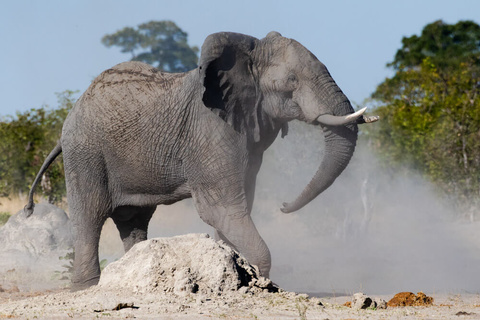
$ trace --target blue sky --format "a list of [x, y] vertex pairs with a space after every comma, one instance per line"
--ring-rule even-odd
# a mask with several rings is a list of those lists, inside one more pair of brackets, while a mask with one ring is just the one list
[[57, 107], [56, 92], [67, 90], [84, 91], [95, 77], [104, 70], [118, 63], [130, 59], [129, 55], [123, 54], [116, 48], [105, 48], [100, 41], [103, 35], [114, 32], [126, 26], [134, 26], [152, 20], [171, 20], [189, 34], [189, 44], [200, 46], [209, 34], [220, 31], [231, 31], [244, 33], [261, 38], [274, 29], [285, 36], [296, 39], [309, 49], [326, 65], [341, 88], [354, 103], [361, 104], [392, 71], [384, 66], [392, 60], [396, 50], [400, 48], [402, 37], [420, 33], [425, 24], [441, 19], [448, 23], [455, 23], [459, 20], [473, 20], [480, 24], [480, 0], [413, 0], [391, 1], [386, 0], [292, 1], [269, 1], [253, 0], [231, 1], [203, 0], [170, 1], [137, 0], [133, 1], [119, 0], [2, 0], [0, 6], [0, 38], [2, 42], [0, 53], [0, 116], [13, 115], [17, 112], [46, 105]]

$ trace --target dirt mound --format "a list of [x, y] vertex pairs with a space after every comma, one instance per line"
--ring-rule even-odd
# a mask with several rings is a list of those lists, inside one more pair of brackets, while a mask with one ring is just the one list
[[51, 204], [45, 203], [40, 203], [35, 206], [33, 214], [28, 219], [22, 209], [14, 215], [10, 217], [6, 224], [0, 228], [0, 243], [2, 243], [1, 251], [17, 252], [20, 254], [36, 258], [42, 255], [46, 255], [61, 249], [68, 249], [73, 245], [72, 234], [68, 217], [63, 210]]
[[40, 203], [35, 206], [34, 212], [28, 219], [22, 209], [10, 218], [4, 226], [0, 228], [0, 270], [2, 277], [0, 283], [4, 288], [15, 287], [25, 290], [29, 290], [33, 288], [46, 288], [58, 286], [58, 282], [52, 280], [60, 280], [64, 271], [65, 261], [59, 258], [66, 256], [72, 249], [73, 243], [70, 222], [65, 212], [56, 206], [46, 203]]
[[308, 310], [309, 317], [319, 318], [324, 308], [319, 299], [282, 290], [272, 284], [270, 280], [259, 276], [257, 268], [251, 265], [238, 253], [222, 242], [216, 242], [205, 234], [190, 234], [169, 238], [155, 238], [138, 243], [119, 260], [108, 265], [102, 272], [99, 284], [85, 290], [74, 292], [62, 291], [17, 301], [3, 300], [9, 302], [3, 304], [0, 296], [0, 317], [56, 319], [89, 319], [101, 317], [151, 319], [200, 319], [223, 318], [249, 319], [266, 318], [281, 319], [306, 318]]
[[243, 292], [261, 290], [273, 291], [278, 290], [269, 279], [259, 276], [257, 268], [251, 265], [235, 251], [222, 242], [216, 242], [206, 234], [190, 234], [168, 238], [154, 238], [137, 244], [119, 260], [110, 264], [103, 270], [98, 287], [111, 289], [116, 288], [141, 293], [163, 292], [184, 295], [191, 293], [216, 294], [240, 290]]
[[416, 296], [413, 292], [402, 292], [395, 295], [387, 304], [388, 307], [392, 307], [415, 306], [429, 306], [433, 305], [433, 298], [425, 295], [423, 292], [418, 292]]

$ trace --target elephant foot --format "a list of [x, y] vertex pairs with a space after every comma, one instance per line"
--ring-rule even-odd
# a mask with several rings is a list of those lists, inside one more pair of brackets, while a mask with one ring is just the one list
[[84, 290], [89, 288], [90, 287], [98, 284], [100, 278], [99, 276], [85, 281], [80, 282], [74, 281], [76, 282], [72, 282], [71, 286], [70, 291], [73, 292]]

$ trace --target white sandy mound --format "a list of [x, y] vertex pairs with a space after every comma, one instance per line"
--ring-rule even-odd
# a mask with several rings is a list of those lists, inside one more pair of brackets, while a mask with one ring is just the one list
[[205, 234], [189, 234], [168, 238], [154, 238], [137, 244], [119, 260], [110, 264], [103, 270], [98, 287], [102, 288], [128, 290], [138, 293], [147, 293], [162, 292], [183, 295], [194, 293], [199, 293], [208, 295], [225, 293], [240, 290], [244, 292], [258, 290], [277, 290], [270, 280], [260, 277], [257, 268], [251, 265], [239, 254], [221, 241], [217, 242]]
[[55, 287], [60, 284], [56, 280], [60, 281], [67, 273], [68, 261], [62, 260], [72, 249], [73, 243], [72, 233], [69, 218], [63, 210], [53, 205], [46, 203], [40, 203], [35, 206], [33, 214], [28, 218], [22, 210], [11, 216], [4, 226], [0, 228], [0, 276], [0, 286], [10, 287], [11, 283], [23, 290], [28, 290], [36, 288], [48, 288]]
[[[14, 215], [10, 217], [6, 224], [0, 228], [0, 243], [2, 243], [0, 250], [9, 254], [11, 259], [25, 260], [30, 259], [38, 259], [53, 254], [63, 253], [63, 251], [72, 247], [73, 243], [70, 226], [69, 219], [65, 212], [61, 209], [49, 203], [40, 203], [35, 206], [33, 214], [28, 219], [22, 209]], [[2, 266], [6, 264], [8, 261], [2, 261]]]

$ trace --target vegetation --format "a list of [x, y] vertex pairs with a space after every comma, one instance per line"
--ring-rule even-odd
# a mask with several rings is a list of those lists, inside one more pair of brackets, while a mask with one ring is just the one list
[[106, 35], [102, 38], [102, 42], [106, 47], [116, 46], [121, 48], [121, 52], [132, 54], [132, 61], [141, 61], [150, 64], [163, 71], [170, 72], [184, 72], [196, 68], [198, 59], [197, 55], [199, 51], [197, 46], [190, 47], [187, 42], [188, 35], [172, 21], [151, 21], [140, 25], [135, 29], [130, 27], [126, 27], [113, 34]]
[[65, 280], [70, 280], [73, 274], [73, 270], [74, 268], [73, 263], [75, 255], [74, 250], [72, 247], [71, 251], [67, 252], [64, 256], [60, 256], [59, 259], [62, 260], [66, 261], [66, 264], [62, 265], [62, 267], [66, 270], [59, 271], [55, 271], [54, 279]]
[[371, 96], [382, 119], [376, 124], [367, 128], [367, 133], [377, 151], [392, 165], [410, 165], [436, 183], [445, 194], [457, 200], [457, 204], [473, 208], [479, 204], [480, 188], [480, 26], [470, 21], [461, 21], [451, 26], [439, 20], [426, 26], [419, 37], [415, 35], [402, 39], [403, 47], [397, 51], [394, 61], [387, 65], [395, 70], [394, 76], [382, 82]]
[[[388, 66], [396, 72], [377, 87], [371, 98], [382, 120], [374, 125], [363, 127], [371, 144], [386, 161], [390, 165], [398, 167], [408, 164], [436, 183], [444, 194], [456, 199], [459, 205], [474, 208], [480, 204], [480, 26], [470, 21], [461, 21], [455, 24], [446, 24], [442, 20], [426, 25], [421, 34], [403, 38], [401, 46]], [[57, 109], [43, 107], [0, 119], [0, 197], [11, 196], [18, 193], [25, 195], [44, 160], [60, 138], [62, 123], [75, 101], [73, 91], [66, 91], [58, 95], [60, 104]], [[198, 47], [187, 45], [187, 34], [171, 21], [151, 21], [134, 28], [128, 27], [103, 37], [101, 42], [108, 47], [115, 46], [120, 47], [122, 52], [130, 53], [133, 60], [149, 63], [164, 71], [177, 72], [186, 71], [195, 67], [197, 62]], [[63, 164], [61, 157], [48, 169], [39, 191], [53, 203], [59, 202], [65, 194]]]
[[[75, 252], [74, 248], [71, 248], [64, 256], [60, 256], [58, 260], [64, 260], [66, 264], [63, 264], [61, 267], [65, 269], [61, 271], [55, 271], [53, 279], [64, 280], [71, 280], [72, 276], [73, 276], [74, 266]], [[100, 270], [103, 271], [103, 270], [108, 264], [108, 260], [103, 258], [100, 262]]]
[[[75, 101], [73, 91], [66, 91], [58, 95], [59, 106], [55, 109], [44, 107], [27, 111], [22, 113], [18, 113], [15, 117], [11, 116], [0, 120], [0, 165], [0, 196], [5, 197], [15, 194], [24, 194], [28, 192], [32, 183], [44, 160], [56, 144], [61, 135], [62, 124]], [[52, 164], [42, 180], [39, 190], [52, 204], [61, 201], [66, 192], [64, 180], [63, 162], [60, 158]]]
[[[11, 197], [18, 194], [25, 195], [29, 190], [31, 184], [45, 159], [56, 144], [61, 135], [62, 125], [69, 111], [74, 105], [76, 91], [66, 91], [58, 94], [58, 107], [54, 109], [44, 106], [11, 116], [0, 118], [0, 197]], [[132, 54], [132, 60], [141, 61], [151, 64], [162, 70], [170, 72], [181, 72], [196, 68], [198, 48], [187, 45], [187, 34], [171, 21], [152, 21], [147, 23], [140, 24], [137, 29], [127, 27], [111, 35], [105, 35], [102, 39], [102, 43], [108, 47], [113, 46], [119, 46], [123, 52], [128, 52]], [[56, 161], [47, 170], [37, 192], [47, 198], [49, 202], [59, 204], [66, 194], [62, 156], [61, 154]]]
[[9, 214], [11, 213], [5, 212], [0, 212], [0, 226], [2, 226], [7, 222], [11, 215]]
[[300, 296], [296, 298], [295, 302], [295, 306], [299, 314], [300, 319], [302, 320], [306, 320], [307, 318], [307, 311], [309, 306], [308, 304], [308, 300], [306, 297]]

